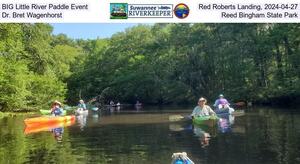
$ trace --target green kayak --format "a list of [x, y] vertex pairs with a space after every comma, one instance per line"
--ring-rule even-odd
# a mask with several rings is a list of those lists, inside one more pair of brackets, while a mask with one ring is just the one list
[[208, 122], [208, 124], [216, 122], [219, 118], [217, 116], [213, 115], [214, 116], [208, 116], [194, 117], [193, 119], [193, 123], [197, 125], [207, 124]]
[[[40, 110], [41, 114], [44, 115], [51, 115], [51, 110]], [[63, 110], [63, 114], [61, 115], [66, 115], [66, 110]]]

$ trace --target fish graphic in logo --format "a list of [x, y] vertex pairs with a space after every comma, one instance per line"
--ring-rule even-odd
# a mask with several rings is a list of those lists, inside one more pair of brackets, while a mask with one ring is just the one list
[[186, 18], [189, 14], [190, 10], [188, 6], [186, 4], [182, 3], [181, 3], [177, 5], [176, 5], [174, 9], [174, 13], [176, 17], [182, 19]]

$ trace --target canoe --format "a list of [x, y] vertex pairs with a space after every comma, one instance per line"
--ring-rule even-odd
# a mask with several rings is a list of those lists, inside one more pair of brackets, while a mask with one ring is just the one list
[[[44, 115], [51, 115], [51, 110], [40, 110], [41, 114]], [[66, 115], [66, 110], [63, 110], [63, 111], [62, 115]]]
[[193, 119], [193, 123], [197, 125], [206, 124], [212, 122], [216, 122], [218, 119], [218, 117], [213, 115], [214, 116], [208, 116], [194, 117]]
[[31, 126], [26, 126], [25, 131], [24, 129], [24, 134], [37, 133], [37, 132], [46, 131], [51, 131], [53, 129], [61, 127], [65, 127], [73, 125], [75, 122], [75, 116], [74, 119], [71, 119], [65, 122], [61, 122], [45, 124], [35, 124]]
[[42, 125], [49, 124], [62, 123], [67, 122], [73, 120], [75, 120], [75, 116], [73, 115], [69, 116], [45, 116], [41, 117], [29, 118], [25, 119], [24, 122], [26, 125], [27, 126], [31, 126]]

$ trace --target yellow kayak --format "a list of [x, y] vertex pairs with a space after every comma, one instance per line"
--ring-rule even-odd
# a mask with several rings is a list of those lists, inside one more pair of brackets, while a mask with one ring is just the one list
[[75, 120], [75, 116], [73, 115], [69, 116], [46, 116], [42, 117], [28, 118], [24, 120], [24, 122], [26, 125], [27, 126], [31, 126], [40, 125], [49, 124], [62, 123], [67, 122], [73, 120]]

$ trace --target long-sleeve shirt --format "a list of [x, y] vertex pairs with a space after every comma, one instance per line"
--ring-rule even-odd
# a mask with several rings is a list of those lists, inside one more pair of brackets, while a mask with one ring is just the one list
[[219, 98], [221, 99], [217, 99], [214, 104], [213, 106], [216, 107], [218, 107], [218, 105], [221, 105], [219, 104], [224, 105], [229, 105], [228, 101], [224, 98]]
[[78, 104], [78, 108], [82, 108], [84, 110], [88, 109], [86, 108], [86, 104], [80, 104], [82, 103]]
[[202, 109], [200, 106], [196, 106], [193, 111], [191, 115], [192, 116], [206, 116], [215, 114], [215, 113], [208, 105], [204, 105]]

